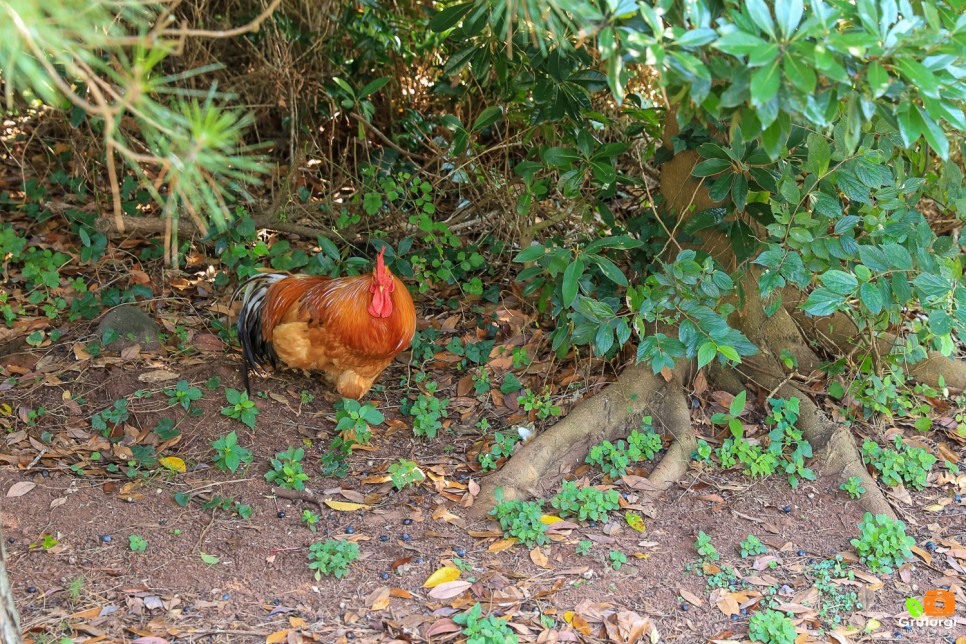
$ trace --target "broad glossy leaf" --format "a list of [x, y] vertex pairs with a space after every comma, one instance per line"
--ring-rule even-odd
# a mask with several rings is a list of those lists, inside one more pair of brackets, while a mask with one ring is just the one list
[[774, 38], [775, 34], [774, 27], [774, 23], [768, 5], [762, 0], [746, 0], [745, 6], [751, 18], [760, 29]]
[[438, 33], [454, 27], [473, 6], [474, 2], [469, 2], [460, 4], [449, 6], [435, 14], [430, 21], [430, 28]]
[[576, 298], [579, 288], [579, 280], [583, 273], [585, 268], [585, 263], [583, 257], [577, 256], [566, 268], [563, 275], [562, 292], [563, 299], [562, 303], [565, 308], [572, 306]]

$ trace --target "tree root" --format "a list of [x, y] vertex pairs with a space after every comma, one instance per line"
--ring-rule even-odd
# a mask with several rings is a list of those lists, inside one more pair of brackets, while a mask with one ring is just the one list
[[596, 395], [579, 403], [565, 418], [523, 446], [500, 471], [484, 478], [481, 483], [481, 491], [470, 511], [470, 518], [483, 518], [495, 504], [494, 491], [500, 487], [506, 500], [532, 496], [541, 498], [584, 459], [590, 447], [604, 440], [613, 439], [629, 431], [629, 427], [645, 414], [653, 416], [656, 430], [672, 434], [676, 440], [652, 476], [652, 481], [665, 488], [685, 473], [695, 441], [685, 397], [677, 374], [669, 381], [654, 375], [646, 364], [627, 368], [617, 381]]
[[764, 387], [774, 391], [774, 395], [787, 399], [794, 397], [799, 398], [800, 412], [797, 426], [812, 447], [816, 462], [821, 464], [816, 472], [842, 482], [854, 476], [859, 479], [866, 492], [857, 502], [864, 510], [877, 514], [895, 515], [887, 499], [865, 467], [851, 432], [847, 426], [837, 424], [830, 420], [814, 402], [808, 393], [800, 390], [787, 378], [781, 362], [774, 353], [774, 349], [790, 351], [796, 358], [800, 371], [809, 372], [819, 365], [819, 358], [812, 352], [789, 311], [781, 308], [771, 317], [766, 316], [758, 298], [750, 297], [742, 312], [740, 326], [752, 342], [764, 349], [762, 354], [748, 358], [745, 363], [755, 375], [755, 381]]
[[[802, 300], [801, 295], [788, 292], [781, 295], [784, 307], [793, 317], [809, 338], [814, 340], [831, 352], [839, 354], [847, 354], [855, 348], [860, 332], [852, 320], [840, 312], [828, 317], [818, 318], [809, 317], [797, 307]], [[947, 357], [936, 351], [929, 351], [925, 360], [910, 366], [907, 373], [918, 381], [937, 388], [941, 378], [947, 387], [960, 391], [966, 391], [966, 362]], [[888, 354], [901, 339], [890, 333], [878, 333], [871, 349], [878, 355]]]

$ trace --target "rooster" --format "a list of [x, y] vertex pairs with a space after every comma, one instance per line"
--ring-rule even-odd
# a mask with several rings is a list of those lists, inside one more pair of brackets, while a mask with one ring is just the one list
[[321, 371], [343, 397], [359, 400], [367, 393], [376, 379], [397, 355], [409, 346], [414, 336], [416, 324], [414, 303], [404, 283], [385, 266], [383, 246], [377, 257], [372, 274], [337, 278], [271, 273], [259, 274], [245, 281], [233, 292], [232, 301], [243, 292], [237, 327], [244, 358], [243, 373], [246, 389], [250, 392], [248, 370], [258, 371], [267, 364], [311, 371]]

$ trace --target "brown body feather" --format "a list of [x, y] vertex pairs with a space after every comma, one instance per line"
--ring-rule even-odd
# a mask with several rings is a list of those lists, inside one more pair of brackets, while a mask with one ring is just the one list
[[246, 290], [239, 322], [239, 335], [249, 332], [248, 342], [242, 342], [249, 363], [261, 365], [268, 361], [291, 368], [322, 372], [343, 397], [358, 399], [367, 393], [376, 379], [397, 354], [409, 346], [415, 333], [416, 317], [413, 301], [402, 281], [387, 271], [395, 285], [385, 293], [391, 300], [391, 313], [386, 317], [376, 317], [370, 311], [374, 274], [333, 279], [324, 277], [304, 276], [260, 275], [252, 280], [262, 280]]

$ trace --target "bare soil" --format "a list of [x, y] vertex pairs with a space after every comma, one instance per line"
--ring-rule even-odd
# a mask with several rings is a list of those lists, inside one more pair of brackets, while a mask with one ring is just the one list
[[[394, 366], [382, 377], [383, 391], [374, 398], [388, 421], [375, 431], [371, 450], [356, 450], [346, 479], [322, 479], [318, 460], [334, 433], [334, 413], [320, 384], [295, 373], [257, 381], [259, 414], [255, 432], [219, 413], [224, 394], [204, 388], [209, 377], [218, 376], [223, 386], [241, 387], [236, 361], [207, 352], [173, 366], [144, 355], [129, 360], [106, 359], [98, 366], [37, 373], [1, 395], [20, 396], [20, 405], [53, 410], [21, 433], [7, 433], [0, 487], [5, 495], [16, 483], [36, 483], [26, 494], [2, 498], [2, 526], [23, 626], [36, 643], [71, 636], [75, 642], [126, 641], [162, 642], [363, 641], [456, 641], [448, 617], [481, 601], [486, 612], [506, 616], [522, 641], [627, 641], [617, 622], [647, 624], [665, 641], [743, 640], [761, 594], [773, 588], [779, 600], [794, 608], [801, 641], [849, 641], [818, 634], [817, 609], [824, 608], [858, 630], [851, 640], [953, 641], [964, 632], [962, 607], [956, 626], [899, 626], [906, 598], [940, 586], [951, 587], [963, 601], [964, 505], [951, 497], [963, 491], [963, 478], [928, 488], [896, 504], [922, 554], [896, 574], [872, 576], [857, 563], [849, 543], [862, 516], [853, 502], [821, 480], [794, 490], [778, 476], [754, 482], [736, 472], [693, 469], [677, 486], [655, 500], [624, 482], [616, 482], [630, 510], [644, 514], [646, 531], [637, 533], [618, 512], [605, 524], [584, 523], [554, 532], [552, 544], [532, 554], [520, 543], [508, 548], [493, 523], [468, 523], [464, 518], [480, 473], [467, 466], [480, 431], [456, 420], [434, 442], [415, 438], [399, 411], [398, 398], [411, 393], [404, 367]], [[161, 467], [111, 475], [96, 461], [75, 456], [98, 439], [85, 414], [73, 415], [62, 401], [82, 397], [85, 410], [99, 410], [140, 389], [161, 389], [138, 378], [159, 368], [172, 369], [205, 392], [198, 416], [179, 415], [161, 394], [132, 403], [129, 434], [143, 437], [164, 416], [182, 416], [181, 439], [159, 455], [183, 458], [188, 471], [176, 474]], [[370, 507], [346, 512], [307, 501], [276, 498], [263, 476], [274, 453], [290, 446], [307, 446], [308, 489], [322, 499], [363, 503]], [[836, 611], [828, 599], [802, 604], [814, 582], [809, 566], [840, 553], [861, 576], [838, 582], [865, 601], [861, 609]], [[327, 537], [357, 541], [363, 553], [345, 579], [314, 579], [306, 560], [309, 544]], [[742, 581], [715, 591], [707, 585], [693, 544], [700, 529], [708, 534], [722, 556], [719, 566], [734, 565]], [[210, 442], [232, 431], [255, 456], [251, 465], [231, 474], [212, 468]], [[173, 494], [187, 491], [231, 497], [254, 508], [250, 520], [193, 503], [183, 509]], [[435, 569], [455, 564], [472, 585], [457, 597], [434, 598], [423, 584]], [[385, 479], [387, 466], [401, 458], [414, 460], [431, 476], [423, 486], [396, 491]], [[750, 533], [770, 547], [765, 559], [741, 558], [736, 547]], [[316, 533], [299, 521], [306, 508], [322, 515]], [[729, 618], [727, 596], [745, 601], [748, 609]], [[616, 549], [629, 559], [618, 571], [612, 569], [607, 555]], [[128, 546], [131, 534], [147, 540], [147, 549], [139, 555]], [[594, 543], [588, 556], [577, 555], [576, 544], [585, 539]], [[317, 394], [311, 404], [298, 404], [302, 388]], [[38, 368], [21, 354], [19, 365]], [[79, 462], [85, 474], [69, 471]]]

